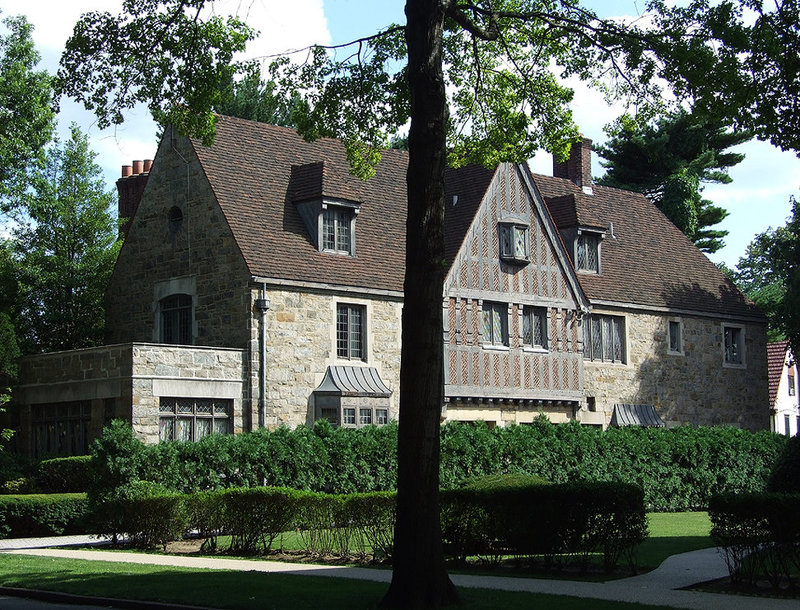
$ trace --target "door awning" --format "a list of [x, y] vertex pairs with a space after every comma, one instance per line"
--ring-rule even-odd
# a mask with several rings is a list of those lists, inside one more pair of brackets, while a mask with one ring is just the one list
[[338, 394], [349, 396], [372, 396], [387, 397], [391, 395], [391, 390], [384, 384], [377, 370], [373, 367], [341, 366], [328, 366], [324, 379], [314, 391], [320, 393]]
[[615, 427], [630, 426], [655, 427], [664, 427], [665, 424], [656, 411], [654, 405], [626, 404], [615, 404], [611, 420], [610, 425]]

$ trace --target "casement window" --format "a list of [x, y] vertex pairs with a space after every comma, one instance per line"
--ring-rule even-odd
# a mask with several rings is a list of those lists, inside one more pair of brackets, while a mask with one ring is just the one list
[[483, 335], [482, 340], [484, 344], [498, 346], [509, 346], [508, 323], [508, 305], [503, 303], [484, 302], [482, 311], [483, 323]]
[[529, 228], [526, 224], [516, 223], [507, 223], [503, 222], [498, 225], [500, 249], [500, 258], [505, 261], [517, 264], [525, 264], [529, 262]]
[[338, 304], [336, 315], [336, 343], [337, 357], [347, 359], [366, 360], [366, 314], [364, 305]]
[[159, 440], [164, 441], [176, 440], [181, 441], [196, 441], [211, 434], [232, 434], [232, 421], [233, 401], [229, 399], [167, 398], [162, 397], [159, 402]]
[[188, 345], [192, 344], [192, 297], [188, 294], [174, 294], [159, 300], [160, 318], [160, 339], [161, 343]]
[[[388, 408], [371, 407], [346, 407], [342, 408], [328, 407], [321, 408], [319, 419], [326, 419], [334, 426], [342, 425], [344, 427], [349, 427], [354, 428], [372, 425], [376, 425], [381, 426], [389, 423]], [[341, 415], [341, 425], [340, 422], [340, 413]]]
[[794, 371], [790, 369], [788, 372], [787, 376], [788, 388], [788, 392], [789, 396], [796, 396], [796, 391], [795, 378]]
[[600, 247], [601, 237], [599, 233], [589, 232], [584, 231], [579, 234], [577, 238], [576, 249], [576, 270], [596, 273], [600, 273]]
[[584, 337], [584, 360], [618, 363], [626, 363], [625, 334], [625, 318], [621, 316], [591, 314], [583, 319]]
[[668, 353], [676, 355], [683, 354], [682, 324], [680, 320], [669, 320], [667, 332], [668, 337]]
[[33, 405], [31, 413], [32, 419], [33, 447], [34, 457], [86, 455], [89, 451], [89, 426], [91, 418], [91, 401], [86, 400], [39, 405]]
[[541, 349], [548, 349], [547, 318], [547, 309], [543, 307], [523, 306], [523, 345], [529, 347]]
[[740, 366], [744, 365], [744, 331], [742, 327], [738, 326], [733, 326], [723, 325], [723, 345], [724, 353], [723, 362], [727, 365]]
[[334, 206], [329, 206], [322, 210], [322, 250], [324, 251], [350, 255], [354, 255], [354, 210], [350, 208]]

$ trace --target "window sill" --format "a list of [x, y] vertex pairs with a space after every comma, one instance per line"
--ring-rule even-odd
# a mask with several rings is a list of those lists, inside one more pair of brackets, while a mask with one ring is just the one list
[[685, 356], [685, 352], [681, 351], [677, 351], [667, 350], [667, 354], [673, 356]]
[[510, 351], [510, 347], [505, 345], [482, 344], [482, 348], [486, 350], [495, 351]]
[[521, 351], [528, 353], [533, 353], [546, 354], [551, 352], [548, 348], [539, 347], [523, 346]]
[[737, 363], [723, 362], [723, 368], [734, 369], [746, 369], [747, 367], [746, 363]]

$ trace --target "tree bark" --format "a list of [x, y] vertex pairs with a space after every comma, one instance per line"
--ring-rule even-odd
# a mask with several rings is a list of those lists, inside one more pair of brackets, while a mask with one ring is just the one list
[[458, 595], [446, 572], [442, 548], [439, 509], [439, 484], [440, 418], [443, 399], [443, 283], [446, 270], [444, 252], [444, 172], [446, 161], [446, 126], [448, 117], [442, 67], [442, 40], [446, 6], [444, 0], [408, 0], [406, 6], [406, 38], [408, 50], [408, 75], [412, 102], [407, 181], [408, 202], [400, 383], [401, 391], [399, 415], [397, 504], [392, 583], [382, 602], [383, 607], [410, 608], [438, 607], [458, 601]]

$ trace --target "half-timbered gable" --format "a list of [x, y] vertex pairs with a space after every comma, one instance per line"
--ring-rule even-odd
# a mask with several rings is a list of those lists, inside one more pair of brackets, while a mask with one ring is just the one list
[[582, 339], [578, 321], [587, 306], [557, 231], [525, 165], [503, 164], [493, 172], [476, 166], [450, 171], [447, 176], [446, 248], [450, 269], [445, 281], [444, 302], [447, 419], [482, 420], [492, 423], [512, 422], [527, 423], [542, 411], [557, 420], [574, 416], [583, 395]]

